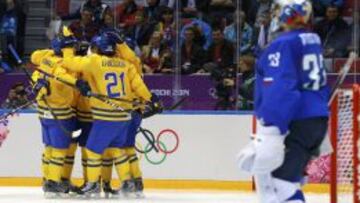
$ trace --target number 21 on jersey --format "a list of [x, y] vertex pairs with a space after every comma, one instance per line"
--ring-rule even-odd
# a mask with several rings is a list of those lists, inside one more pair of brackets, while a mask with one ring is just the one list
[[302, 65], [303, 69], [308, 75], [307, 81], [304, 82], [303, 87], [305, 89], [314, 90], [318, 90], [322, 87], [326, 85], [327, 81], [326, 80], [326, 71], [324, 67], [324, 60], [322, 55], [321, 54], [317, 54], [313, 53], [315, 54], [308, 54], [304, 55], [303, 59], [303, 63]]
[[[126, 95], [125, 90], [125, 82], [124, 84], [125, 77], [125, 73], [123, 72], [119, 74], [115, 72], [109, 72], [104, 75], [104, 79], [108, 82], [106, 87], [107, 93], [108, 96], [112, 98], [117, 98]], [[118, 87], [120, 84], [121, 85], [120, 92]]]

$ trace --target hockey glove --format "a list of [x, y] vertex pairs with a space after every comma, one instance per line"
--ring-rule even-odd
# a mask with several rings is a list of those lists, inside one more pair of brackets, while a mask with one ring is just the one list
[[88, 97], [92, 96], [91, 95], [91, 89], [88, 83], [89, 82], [87, 82], [83, 80], [79, 79], [78, 81], [77, 79], [75, 86], [76, 84], [77, 89], [80, 91], [81, 95]]
[[124, 43], [125, 40], [123, 39], [125, 38], [124, 35], [118, 32], [114, 31], [110, 31], [105, 33], [107, 34], [105, 35], [108, 35], [109, 39], [113, 42], [117, 44], [121, 44]]
[[274, 126], [263, 126], [260, 124], [258, 124], [257, 134], [252, 141], [246, 148], [241, 151], [238, 157], [238, 164], [240, 168], [245, 171], [249, 172], [253, 174], [258, 174], [271, 173], [282, 165], [285, 157], [285, 146], [284, 142], [286, 136], [281, 134], [279, 129]]
[[42, 88], [46, 88], [46, 95], [50, 95], [51, 94], [50, 89], [50, 85], [49, 81], [48, 81], [45, 79], [38, 79], [34, 86], [33, 85], [32, 91], [36, 97], [37, 94], [38, 96], [38, 94]]
[[69, 37], [65, 37], [61, 38], [61, 48], [72, 47], [75, 45], [76, 45], [77, 41], [75, 37], [73, 36], [67, 36]]
[[151, 101], [146, 104], [146, 107], [144, 112], [142, 116], [143, 119], [150, 117], [154, 115], [162, 112], [163, 110], [163, 106], [159, 98], [154, 94], [152, 94]]

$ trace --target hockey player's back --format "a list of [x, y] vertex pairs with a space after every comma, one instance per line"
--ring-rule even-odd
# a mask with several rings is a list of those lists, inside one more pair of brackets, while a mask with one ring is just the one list
[[[327, 104], [329, 91], [326, 81], [326, 72], [323, 61], [321, 42], [318, 35], [305, 29], [296, 29], [281, 34], [264, 50], [257, 63], [257, 76], [262, 78], [263, 84], [257, 83], [257, 90], [262, 90], [256, 92], [256, 106], [258, 118], [262, 118], [266, 121], [272, 123], [279, 123], [278, 126], [286, 125], [286, 121], [302, 119], [317, 116], [328, 116]], [[280, 105], [282, 112], [277, 109]], [[273, 97], [266, 97], [269, 93]], [[268, 110], [274, 107], [274, 111]], [[277, 118], [275, 112], [279, 113]]]
[[261, 203], [305, 203], [305, 197], [299, 186], [306, 166], [311, 158], [318, 155], [317, 150], [324, 139], [328, 123], [328, 109], [327, 104], [329, 92], [326, 81], [326, 73], [323, 61], [321, 42], [317, 35], [306, 30], [312, 11], [312, 6], [309, 0], [280, 0], [274, 1], [273, 8], [274, 18], [272, 22], [273, 26], [273, 32], [282, 32], [263, 52], [258, 61], [256, 69], [255, 111], [258, 121], [256, 138], [239, 154], [239, 167], [243, 170], [254, 174], [258, 197]]
[[[111, 57], [103, 55], [93, 54], [91, 56], [85, 57], [78, 57], [68, 58], [64, 60], [65, 67], [78, 71], [87, 73], [89, 76], [88, 81], [93, 91], [99, 94], [106, 95], [112, 98], [120, 98], [131, 101], [133, 92], [146, 100], [150, 99], [151, 95], [147, 88], [144, 84], [140, 76], [136, 71], [132, 64], [126, 61], [116, 57]], [[90, 98], [94, 118], [97, 118], [101, 120], [109, 120], [108, 114], [113, 114], [110, 119], [115, 120], [123, 120], [125, 114], [117, 111], [100, 101]], [[124, 109], [132, 109], [132, 103], [118, 102]], [[75, 66], [72, 64], [78, 64]]]

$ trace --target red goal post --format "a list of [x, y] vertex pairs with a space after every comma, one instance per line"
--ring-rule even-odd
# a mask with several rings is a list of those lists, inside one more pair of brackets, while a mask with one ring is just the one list
[[331, 203], [360, 203], [359, 178], [359, 129], [360, 85], [355, 84], [350, 88], [346, 88], [340, 89], [331, 105], [330, 129], [332, 144], [335, 152], [332, 154], [331, 169], [331, 181], [330, 185], [331, 199]]

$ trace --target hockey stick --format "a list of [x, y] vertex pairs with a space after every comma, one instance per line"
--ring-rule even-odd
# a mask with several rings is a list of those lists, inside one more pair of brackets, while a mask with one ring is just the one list
[[[150, 144], [151, 145], [151, 149], [149, 149], [150, 152], [152, 148], [153, 149], [154, 149], [157, 154], [159, 151], [156, 146], [155, 143], [155, 139], [151, 131], [147, 129], [143, 128], [140, 125], [139, 128], [139, 132], [143, 133], [142, 134]], [[149, 135], [152, 136], [152, 139], [151, 139], [147, 133], [151, 134]], [[147, 151], [146, 148], [145, 151]]]
[[350, 70], [351, 66], [356, 58], [357, 56], [355, 52], [351, 52], [349, 56], [349, 57], [341, 70], [333, 87], [331, 90], [330, 97], [330, 101], [329, 99], [328, 105], [330, 106], [333, 100], [337, 94], [339, 87], [341, 86]]
[[[148, 150], [154, 149], [157, 154], [159, 151], [160, 150], [156, 147], [154, 139], [152, 140], [147, 133], [148, 132], [152, 132], [148, 130], [139, 126], [139, 132], [143, 133], [142, 134], [151, 145], [151, 149]], [[180, 106], [180, 105], [184, 103], [187, 98], [188, 97], [184, 97], [182, 98], [176, 103], [172, 106], [168, 108], [164, 109], [170, 111], [174, 110]]]
[[169, 107], [164, 109], [164, 110], [171, 111], [175, 110], [176, 109], [183, 104], [188, 97], [184, 96], [186, 97], [181, 98], [178, 102], [173, 105]]
[[[41, 98], [42, 102], [43, 100], [48, 109], [50, 113], [59, 126], [62, 131], [67, 135], [71, 137], [75, 136], [79, 133], [77, 131], [73, 132], [68, 131], [60, 122], [58, 118], [51, 107], [49, 105], [45, 97], [45, 95], [44, 94]], [[36, 84], [35, 83], [30, 74], [22, 65], [23, 65], [23, 62], [15, 49], [12, 44], [9, 44], [8, 47], [10, 51], [16, 60], [18, 64], [24, 72], [28, 79], [31, 84], [32, 85]], [[40, 120], [40, 121], [42, 125], [41, 118]]]
[[34, 104], [35, 100], [30, 100], [32, 101], [29, 101], [26, 103], [17, 107], [17, 108], [10, 110], [11, 111], [7, 113], [0, 116], [0, 122], [7, 119], [9, 117], [13, 115], [23, 109], [29, 107], [27, 106], [32, 106], [30, 105]]

